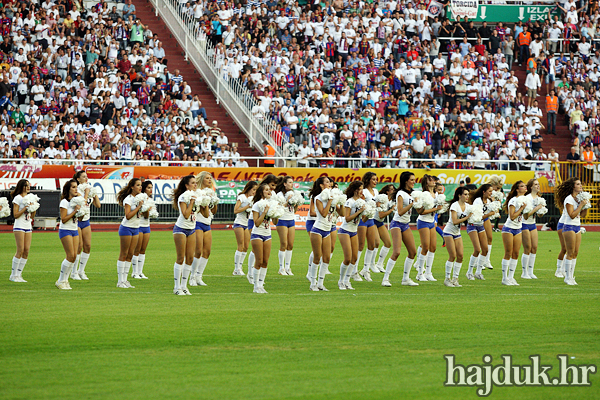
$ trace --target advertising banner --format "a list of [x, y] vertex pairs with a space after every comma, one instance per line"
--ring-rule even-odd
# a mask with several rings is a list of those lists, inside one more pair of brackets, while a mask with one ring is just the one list
[[[55, 179], [39, 178], [41, 179], [31, 179], [29, 180], [31, 187], [40, 190], [56, 190], [56, 183]], [[0, 190], [8, 190], [15, 187], [21, 178], [10, 179], [4, 178], [0, 178]]]
[[469, 18], [469, 20], [476, 18], [478, 10], [479, 4], [479, 0], [451, 0], [451, 7], [452, 13], [454, 18], [463, 17]]
[[[154, 167], [130, 166], [126, 167], [106, 166], [82, 166], [88, 175], [88, 179], [127, 180], [135, 176], [153, 180], [177, 180], [184, 176], [191, 174], [197, 175], [204, 170], [211, 172], [217, 181], [228, 181], [245, 182], [251, 180], [260, 180], [270, 173], [279, 176], [289, 175], [297, 182], [312, 182], [322, 176], [327, 176], [339, 183], [360, 180], [365, 173], [373, 170], [366, 168], [359, 169], [339, 168], [324, 169], [320, 168], [212, 168], [190, 167]], [[535, 171], [511, 171], [432, 169], [411, 169], [419, 181], [424, 174], [437, 175], [442, 183], [447, 184], [459, 183], [469, 177], [472, 183], [478, 185], [483, 183], [492, 175], [499, 175], [506, 184], [512, 184], [519, 180], [527, 181], [535, 176]], [[77, 169], [71, 166], [63, 166], [46, 165], [22, 170], [20, 172], [12, 171], [19, 176], [0, 176], [4, 178], [71, 178]], [[401, 173], [406, 170], [394, 168], [376, 170], [380, 183], [399, 183]]]

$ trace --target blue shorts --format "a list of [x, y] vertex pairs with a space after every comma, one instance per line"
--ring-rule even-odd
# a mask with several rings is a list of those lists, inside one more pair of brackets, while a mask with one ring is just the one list
[[80, 229], [84, 229], [88, 227], [90, 227], [90, 220], [85, 220], [87, 221], [78, 221], [78, 228]]
[[307, 220], [306, 223], [306, 231], [310, 233], [311, 232], [315, 222], [315, 220]]
[[61, 239], [68, 236], [72, 236], [74, 237], [79, 236], [79, 234], [77, 230], [73, 230], [59, 229], [59, 238]]
[[337, 231], [337, 225], [334, 224], [334, 226], [333, 224], [330, 232], [334, 232]]
[[183, 234], [187, 237], [195, 233], [195, 229], [185, 229], [175, 225], [173, 229], [173, 234]]
[[264, 242], [272, 239], [272, 237], [270, 236], [254, 234], [251, 234], [251, 240], [260, 240]]
[[13, 228], [13, 232], [18, 231], [16, 232], [20, 232], [31, 233], [32, 231], [32, 229], [17, 228]]
[[252, 230], [254, 226], [254, 222], [253, 219], [249, 219], [248, 222], [247, 229]]
[[557, 225], [557, 231], [559, 230], [563, 230], [564, 224], [565, 223], [560, 223], [560, 221]]
[[327, 238], [330, 234], [332, 232], [328, 231], [321, 230], [317, 228], [312, 227], [311, 233], [318, 234], [323, 238]]
[[566, 232], [572, 232], [579, 233], [581, 227], [577, 225], [572, 225], [564, 224], [563, 229], [563, 233]]
[[289, 228], [295, 227], [295, 220], [285, 220], [279, 219], [277, 224], [276, 225], [277, 227], [281, 226]]
[[505, 226], [503, 226], [502, 231], [502, 233], [509, 233], [513, 235], [514, 236], [521, 234], [521, 229], [512, 229]]
[[233, 228], [234, 229], [241, 228], [245, 230], [249, 229], [247, 228], [249, 227], [240, 224], [234, 223]]
[[474, 231], [478, 232], [478, 233], [486, 231], [483, 225], [479, 226], [480, 225], [467, 224], [467, 232], [468, 234]]
[[119, 236], [137, 236], [139, 233], [139, 228], [131, 228], [120, 225], [119, 230], [118, 229]]
[[450, 238], [450, 237], [456, 240], [457, 239], [459, 239], [463, 236], [459, 235], [461, 234], [455, 235], [449, 233], [443, 232], [443, 235], [442, 235], [445, 239], [446, 237]]
[[535, 223], [533, 224], [527, 224], [523, 223], [522, 226], [522, 230], [526, 230], [531, 231], [537, 230], [537, 227]]
[[340, 228], [338, 235], [348, 235], [350, 238], [356, 236], [357, 234], [357, 232], [350, 232]]
[[384, 224], [384, 222], [383, 221], [379, 221], [375, 219], [374, 222], [375, 226], [378, 228], [383, 226]]
[[150, 227], [140, 227], [139, 230], [140, 233], [145, 234], [150, 234], [151, 232], [151, 231]]
[[211, 230], [211, 226], [200, 222], [196, 221], [196, 226], [195, 230], [201, 230], [204, 232], [210, 231]]
[[390, 225], [390, 230], [395, 229], [401, 229], [401, 232], [404, 232], [410, 229], [409, 223], [403, 223], [396, 221], [392, 221]]
[[427, 229], [434, 229], [435, 227], [435, 223], [433, 222], [425, 222], [421, 220], [417, 219], [417, 228], [418, 230], [426, 228]]
[[362, 217], [359, 222], [359, 227], [363, 226], [369, 228], [373, 226], [374, 226], [374, 219], [370, 219], [365, 222], [363, 222]]

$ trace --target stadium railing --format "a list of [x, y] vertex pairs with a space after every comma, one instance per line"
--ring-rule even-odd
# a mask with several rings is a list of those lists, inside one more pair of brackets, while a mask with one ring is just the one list
[[176, 0], [150, 0], [155, 9], [155, 14], [161, 17], [185, 52], [185, 58], [190, 60], [201, 74], [203, 78], [215, 96], [218, 104], [222, 104], [234, 121], [250, 140], [249, 147], [255, 147], [260, 153], [264, 155], [263, 141], [268, 142], [275, 150], [278, 156], [282, 156], [281, 147], [277, 145], [272, 133], [276, 131], [277, 124], [268, 116], [261, 120], [252, 115], [253, 108], [259, 104], [249, 90], [243, 86], [239, 80], [233, 79], [224, 79], [217, 67], [217, 56], [215, 48], [204, 31], [198, 24], [193, 16], [183, 14], [180, 10], [180, 2]]
[[591, 194], [592, 198], [591, 202], [592, 206], [583, 220], [584, 223], [600, 223], [600, 162], [588, 162], [582, 161], [578, 162], [562, 161], [556, 164], [556, 177], [558, 183], [570, 178], [578, 178], [582, 183], [583, 189]]

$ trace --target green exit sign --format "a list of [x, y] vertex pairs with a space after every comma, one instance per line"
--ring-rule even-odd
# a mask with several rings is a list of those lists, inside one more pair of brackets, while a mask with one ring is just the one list
[[[551, 19], [555, 15], [559, 15], [559, 9], [555, 6], [546, 6], [542, 5], [538, 6], [495, 5], [479, 5], [476, 18], [470, 20], [472, 21], [503, 22], [512, 22], [545, 21], [550, 13]], [[455, 20], [451, 11], [451, 6], [448, 6], [447, 13], [447, 17], [452, 20]]]

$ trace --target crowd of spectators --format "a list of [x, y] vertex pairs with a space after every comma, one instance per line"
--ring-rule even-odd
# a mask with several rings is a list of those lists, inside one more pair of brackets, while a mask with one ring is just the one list
[[[600, 55], [595, 42], [599, 14], [596, 2], [560, 2], [558, 12], [543, 21], [476, 25], [466, 20], [450, 21], [443, 15], [429, 15], [425, 2], [339, 0], [305, 3], [272, 0], [247, 2], [167, 0], [176, 3], [180, 13], [196, 20], [196, 27], [213, 42], [215, 62], [223, 79], [235, 80], [247, 87], [259, 102], [252, 112], [257, 119], [271, 118], [279, 124], [273, 136], [281, 139], [287, 165], [334, 167], [434, 167], [500, 169], [545, 169], [549, 165], [526, 162], [560, 159], [555, 150], [544, 148], [544, 136], [555, 133], [557, 115], [568, 122], [576, 152], [582, 161], [600, 158], [600, 127], [597, 110]], [[0, 157], [28, 159], [34, 163], [107, 159], [158, 165], [182, 165], [195, 160], [209, 166], [246, 165], [211, 118], [178, 70], [170, 71], [161, 40], [137, 18], [134, 4], [114, 5], [102, 1], [86, 9], [76, 0], [3, 2], [1, 58], [3, 81], [0, 85]], [[539, 104], [542, 84], [555, 93], [543, 108]], [[515, 64], [526, 65], [527, 79], [521, 83], [514, 72]], [[362, 158], [352, 162], [341, 158]]]
[[81, 164], [86, 160], [120, 160], [142, 165], [185, 165], [192, 161], [199, 161], [208, 166], [224, 166], [247, 165], [240, 157], [236, 143], [230, 143], [216, 120], [211, 121], [198, 97], [177, 69], [169, 70], [162, 41], [136, 17], [136, 9], [130, 0], [125, 4], [109, 4], [103, 1], [85, 9], [77, 0], [3, 2], [1, 13], [2, 42], [0, 46], [0, 66], [3, 72], [0, 87], [0, 157], [20, 159], [33, 164], [60, 163], [67, 158]]

